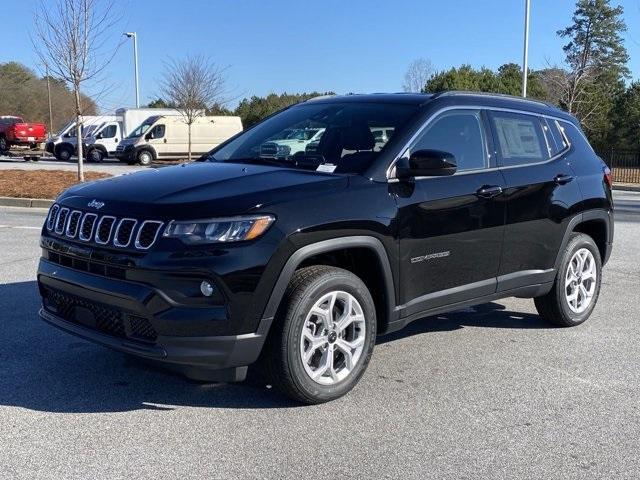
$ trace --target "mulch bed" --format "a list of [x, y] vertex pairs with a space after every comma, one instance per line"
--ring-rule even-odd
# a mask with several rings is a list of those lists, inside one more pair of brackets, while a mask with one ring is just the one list
[[[79, 182], [77, 181], [77, 172], [56, 170], [0, 170], [0, 197], [55, 199], [60, 192]], [[88, 181], [112, 177], [109, 174], [96, 172], [85, 172], [85, 180]]]

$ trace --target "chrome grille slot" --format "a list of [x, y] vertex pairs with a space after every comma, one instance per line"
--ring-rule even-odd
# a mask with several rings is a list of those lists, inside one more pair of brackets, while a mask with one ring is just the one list
[[54, 228], [57, 215], [60, 209], [60, 205], [56, 204], [54, 204], [51, 208], [49, 212], [49, 214], [47, 218], [46, 225], [47, 230], [51, 231]]
[[109, 242], [115, 221], [115, 217], [109, 216], [102, 216], [99, 221], [96, 230], [95, 239], [96, 243], [101, 244], [105, 244], [109, 243]]
[[130, 244], [137, 221], [134, 219], [127, 218], [123, 218], [119, 222], [115, 233], [113, 242], [116, 247], [126, 247]]
[[69, 215], [69, 219], [66, 230], [66, 236], [73, 238], [77, 235], [78, 229], [82, 215], [82, 212], [75, 210]]
[[58, 214], [55, 225], [55, 233], [59, 234], [63, 234], [66, 225], [66, 221], [68, 217], [69, 212], [69, 208], [64, 207], [62, 208], [61, 208]]
[[95, 224], [97, 219], [97, 215], [92, 213], [87, 213], [83, 218], [81, 225], [79, 236], [79, 239], [83, 241], [90, 241], [92, 237]]
[[142, 223], [138, 231], [135, 242], [135, 247], [139, 249], [145, 250], [151, 247], [156, 239], [163, 222], [147, 220]]

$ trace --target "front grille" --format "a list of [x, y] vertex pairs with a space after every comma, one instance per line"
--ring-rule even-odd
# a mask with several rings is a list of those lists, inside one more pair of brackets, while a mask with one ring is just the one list
[[76, 236], [82, 215], [82, 212], [78, 211], [74, 211], [70, 214], [68, 224], [66, 230], [66, 236], [73, 238]]
[[116, 337], [126, 338], [126, 330], [122, 312], [112, 307], [94, 302], [54, 289], [45, 287], [44, 292], [44, 296], [45, 308], [63, 319]]
[[115, 222], [115, 217], [109, 216], [103, 216], [99, 221], [98, 226], [96, 231], [95, 242], [101, 244], [105, 244], [109, 243], [111, 236], [112, 229]]
[[84, 217], [82, 221], [79, 238], [84, 241], [90, 241], [92, 237], [95, 224], [97, 219], [97, 214], [87, 213]]
[[66, 222], [69, 212], [69, 208], [61, 208], [59, 213], [58, 214], [56, 222], [55, 231], [57, 234], [61, 234], [65, 231]]
[[133, 218], [120, 218], [108, 215], [100, 216], [95, 213], [72, 210], [54, 203], [49, 212], [45, 223], [47, 230], [69, 238], [77, 238], [84, 242], [94, 242], [100, 245], [111, 245], [117, 248], [134, 247], [139, 250], [146, 250], [152, 247], [159, 235], [164, 223], [156, 220], [146, 220], [140, 221]]
[[278, 144], [269, 142], [262, 145], [260, 149], [260, 154], [261, 156], [270, 157], [276, 156], [278, 153]]
[[49, 212], [49, 214], [47, 218], [46, 225], [47, 230], [51, 231], [54, 227], [57, 219], [57, 214], [59, 213], [60, 207], [58, 204], [54, 204], [51, 208]]
[[135, 244], [136, 248], [143, 249], [147, 249], [151, 247], [155, 241], [162, 223], [157, 221], [146, 221], [142, 223], [137, 235]]
[[157, 338], [157, 334], [150, 321], [145, 318], [138, 316], [132, 315], [128, 315], [130, 326], [131, 336], [141, 340], [154, 342]]
[[50, 251], [47, 251], [46, 254], [49, 261], [67, 267], [105, 277], [119, 279], [126, 279], [126, 269], [119, 267], [103, 263]]
[[157, 339], [157, 333], [150, 321], [143, 317], [126, 313], [112, 306], [92, 301], [46, 286], [43, 290], [43, 298], [45, 309], [69, 322], [80, 325], [119, 338], [129, 338], [135, 340], [154, 343]]
[[114, 240], [114, 245], [118, 247], [124, 247], [128, 246], [131, 241], [132, 235], [137, 222], [136, 220], [132, 219], [125, 218], [120, 221], [116, 229]]

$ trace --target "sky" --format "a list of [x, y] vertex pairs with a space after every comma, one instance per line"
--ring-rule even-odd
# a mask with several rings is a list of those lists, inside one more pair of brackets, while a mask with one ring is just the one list
[[[158, 84], [167, 61], [180, 59], [188, 55], [203, 55], [226, 69], [228, 96], [232, 108], [241, 98], [274, 92], [331, 91], [342, 93], [390, 92], [401, 91], [404, 74], [410, 62], [419, 57], [430, 59], [436, 69], [441, 70], [466, 63], [494, 68], [509, 62], [521, 63], [525, 0], [324, 0], [312, 2], [287, 0], [111, 0], [121, 14], [121, 21], [113, 30], [113, 44], [121, 44], [99, 83], [87, 86], [88, 94], [100, 93], [97, 104], [103, 113], [135, 104], [132, 44], [119, 34], [125, 31], [136, 31], [139, 39], [140, 93], [142, 105], [159, 96]], [[562, 62], [562, 42], [555, 31], [570, 25], [575, 2], [571, 0], [531, 0], [530, 67], [535, 69]], [[41, 3], [37, 0], [12, 2], [10, 21], [5, 21], [0, 32], [0, 62], [18, 61], [34, 69], [39, 68], [31, 39], [34, 27], [33, 12]], [[624, 18], [628, 27], [624, 41], [631, 58], [629, 66], [634, 78], [640, 78], [640, 0], [613, 0], [625, 8]], [[45, 0], [45, 5], [56, 0]]]

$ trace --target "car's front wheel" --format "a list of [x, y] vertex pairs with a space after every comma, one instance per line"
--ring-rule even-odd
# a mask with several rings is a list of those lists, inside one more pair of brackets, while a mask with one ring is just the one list
[[150, 151], [145, 150], [141, 150], [137, 155], [137, 162], [141, 165], [146, 166], [151, 164], [153, 160], [153, 156]]
[[99, 163], [103, 161], [104, 159], [104, 152], [102, 151], [98, 148], [92, 148], [88, 153], [87, 155], [87, 159], [91, 162]]
[[355, 386], [365, 371], [374, 348], [376, 335], [376, 315], [374, 303], [369, 291], [360, 278], [348, 271], [339, 268], [324, 266], [311, 266], [297, 271], [288, 287], [283, 304], [280, 309], [261, 360], [264, 364], [269, 381], [284, 394], [303, 403], [313, 404], [331, 401], [344, 395]]
[[550, 292], [543, 296], [534, 299], [536, 308], [541, 317], [559, 326], [576, 326], [587, 320], [595, 307], [600, 292], [602, 265], [599, 249], [591, 237], [582, 233], [573, 233], [564, 251], [560, 266], [553, 286]]

